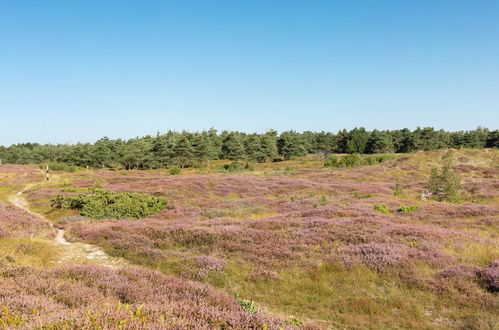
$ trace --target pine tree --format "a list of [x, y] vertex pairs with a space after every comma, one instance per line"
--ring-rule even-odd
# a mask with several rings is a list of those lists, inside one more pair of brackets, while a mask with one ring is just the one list
[[292, 130], [290, 131], [286, 131], [281, 134], [277, 142], [279, 154], [283, 155], [286, 160], [293, 159], [291, 158], [302, 156], [306, 154], [306, 152], [302, 135]]
[[193, 161], [193, 150], [191, 142], [186, 134], [182, 134], [173, 149], [173, 162], [181, 168], [183, 168], [187, 166], [192, 165]]
[[262, 154], [264, 158], [264, 161], [271, 161], [278, 155], [277, 144], [277, 132], [272, 130], [262, 135], [260, 139], [261, 140], [261, 144]]
[[262, 151], [262, 146], [260, 137], [256, 134], [252, 134], [247, 136], [244, 143], [245, 147], [245, 152], [247, 160], [255, 162], [262, 162], [266, 159]]
[[361, 128], [355, 128], [348, 133], [347, 140], [345, 148], [345, 152], [350, 154], [357, 153], [364, 153], [369, 138], [369, 134], [362, 126]]
[[228, 133], [223, 141], [221, 149], [223, 158], [226, 159], [236, 161], [245, 159], [245, 153], [243, 141], [240, 133], [232, 132]]
[[204, 134], [196, 134], [193, 138], [192, 146], [193, 150], [193, 156], [195, 161], [198, 162], [201, 166], [205, 166], [207, 160], [209, 160], [212, 154], [212, 149], [211, 142], [208, 136]]
[[385, 153], [394, 152], [393, 142], [392, 144], [391, 137], [386, 130], [381, 132], [375, 129], [371, 134], [368, 141], [365, 149], [366, 153]]

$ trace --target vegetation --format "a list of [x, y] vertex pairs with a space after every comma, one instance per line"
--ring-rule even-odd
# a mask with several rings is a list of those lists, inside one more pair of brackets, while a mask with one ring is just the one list
[[[230, 161], [211, 161], [210, 168], [181, 169], [186, 175], [171, 175], [165, 170], [131, 171], [110, 171], [94, 170], [56, 173], [52, 182], [42, 182], [44, 178], [37, 166], [0, 165], [0, 176], [6, 203], [0, 203], [0, 318], [7, 328], [176, 328], [273, 329], [295, 327], [310, 329], [349, 328], [436, 328], [493, 329], [499, 320], [497, 315], [499, 252], [496, 240], [498, 234], [499, 194], [497, 187], [499, 149], [462, 149], [453, 151], [452, 170], [461, 180], [461, 203], [423, 202], [419, 198], [433, 166], [441, 170], [444, 151], [419, 152], [398, 157], [385, 166], [368, 167], [323, 168], [323, 157], [307, 157], [276, 162], [252, 163], [255, 171], [221, 172], [221, 167]], [[60, 194], [66, 197], [93, 194], [96, 182], [107, 191], [160, 197], [168, 201], [168, 207], [139, 221], [112, 219], [93, 220], [75, 215], [80, 209], [50, 211], [50, 200]], [[11, 197], [30, 183], [36, 183], [22, 194], [31, 210], [50, 217], [57, 228], [63, 228], [69, 245], [54, 243], [55, 231], [45, 219], [33, 216], [8, 203]], [[90, 258], [71, 259], [65, 254], [81, 245], [98, 248], [114, 260], [121, 260], [120, 266], [106, 267], [95, 265], [100, 261]], [[403, 187], [403, 196], [394, 196], [395, 186]]]
[[387, 206], [382, 204], [375, 204], [374, 206], [374, 210], [380, 213], [385, 214], [389, 214], [390, 212]]
[[411, 205], [413, 206], [403, 206], [401, 207], [396, 211], [406, 213], [415, 211], [419, 209], [420, 207], [416, 205]]
[[39, 167], [44, 170], [47, 168], [48, 165], [50, 171], [58, 171], [71, 172], [75, 172], [79, 169], [78, 168], [77, 166], [70, 165], [63, 163], [49, 163], [45, 164], [41, 164]]
[[[405, 153], [415, 151], [424, 151], [448, 148], [491, 148], [499, 146], [499, 132], [481, 128], [469, 131], [448, 132], [427, 127], [411, 131], [407, 129], [384, 131], [374, 130], [370, 132], [362, 128], [355, 128], [350, 131], [342, 130], [336, 133], [328, 132], [307, 132], [286, 131], [279, 134], [273, 130], [260, 134], [222, 131], [220, 134], [214, 129], [197, 133], [168, 131], [167, 133], [126, 140], [103, 138], [94, 143], [80, 143], [73, 145], [42, 145], [35, 143], [14, 144], [8, 147], [0, 146], [0, 159], [3, 163], [24, 164], [39, 164], [52, 163], [53, 170], [71, 171], [76, 167], [131, 169], [146, 169], [165, 168], [176, 166], [180, 168], [193, 167], [204, 167], [212, 160], [222, 159], [234, 161], [263, 163], [275, 160], [290, 160], [309, 154], [327, 155], [332, 154], [360, 154]], [[372, 165], [385, 161], [377, 156], [372, 158], [363, 158], [362, 163]], [[345, 164], [338, 160], [341, 167], [355, 165], [358, 159], [354, 156], [343, 160]], [[335, 159], [330, 159], [331, 166], [335, 167]], [[61, 167], [62, 163], [71, 167]]]
[[452, 169], [452, 160], [450, 155], [444, 155], [443, 159], [443, 163], [440, 168], [436, 167], [432, 167], [426, 188], [430, 194], [430, 198], [438, 201], [459, 202], [461, 198], [461, 183], [459, 178]]
[[156, 197], [143, 194], [129, 192], [125, 193], [108, 191], [99, 188], [95, 188], [89, 193], [65, 196], [61, 194], [57, 195], [52, 201], [52, 207], [56, 208], [79, 209], [81, 215], [87, 217], [95, 219], [111, 218], [124, 219], [137, 219], [146, 217], [157, 213], [166, 208], [167, 204], [165, 199], [161, 197]]
[[358, 154], [350, 154], [343, 156], [339, 157], [335, 155], [329, 156], [324, 163], [324, 167], [335, 168], [350, 167], [354, 167], [364, 165], [377, 165], [385, 161], [390, 160], [397, 157], [394, 155], [389, 155], [367, 156], [361, 156]]
[[393, 195], [399, 197], [403, 196], [404, 195], [403, 186], [399, 179], [398, 181], [397, 179], [395, 186], [393, 188]]

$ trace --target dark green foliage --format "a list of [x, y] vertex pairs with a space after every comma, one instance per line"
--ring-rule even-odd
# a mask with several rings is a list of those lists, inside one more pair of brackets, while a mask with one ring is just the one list
[[346, 148], [345, 152], [353, 154], [354, 153], [364, 153], [366, 148], [367, 143], [369, 138], [369, 133], [362, 126], [361, 128], [355, 128], [348, 133], [346, 144]]
[[379, 153], [390, 153], [395, 151], [391, 137], [388, 131], [382, 131], [374, 130], [371, 134], [368, 140], [365, 148], [365, 152], [370, 154]]
[[461, 185], [459, 177], [455, 173], [452, 168], [452, 158], [448, 155], [443, 157], [443, 163], [441, 167], [432, 167], [426, 188], [430, 194], [430, 198], [438, 201], [459, 202], [461, 198]]
[[288, 131], [282, 133], [277, 142], [278, 149], [280, 154], [283, 155], [286, 160], [292, 159], [296, 157], [302, 156], [306, 154], [305, 144], [303, 136], [297, 132], [292, 130]]
[[[260, 136], [261, 144], [261, 156], [263, 157], [263, 161], [270, 161], [274, 159], [278, 154], [277, 143], [277, 132], [272, 130]], [[262, 159], [258, 160], [261, 161]]]
[[166, 200], [161, 197], [156, 197], [148, 195], [136, 193], [122, 193], [109, 191], [97, 188], [93, 188], [91, 193], [66, 196], [62, 195], [56, 196], [52, 201], [52, 208], [61, 208], [76, 209], [80, 210], [80, 215], [95, 219], [111, 218], [124, 219], [137, 219], [146, 217], [157, 213], [166, 208], [167, 204]]
[[191, 145], [191, 143], [186, 135], [182, 135], [178, 141], [174, 148], [174, 154], [173, 161], [178, 167], [183, 168], [192, 165], [193, 159], [193, 148]]
[[235, 161], [244, 159], [246, 155], [245, 154], [243, 139], [241, 134], [236, 132], [230, 132], [223, 141], [222, 146], [222, 156], [226, 159]]
[[234, 161], [229, 164], [226, 164], [221, 167], [221, 170], [224, 172], [236, 172], [243, 171], [248, 165], [248, 169], [249, 167], [248, 163], [245, 165], [244, 166], [241, 162], [235, 161]]
[[486, 148], [499, 148], [499, 130], [494, 130], [496, 131], [489, 132], [489, 133], [486, 140], [485, 145]]
[[[445, 148], [490, 148], [499, 147], [499, 132], [480, 128], [468, 131], [448, 132], [427, 127], [418, 128], [412, 132], [408, 129], [385, 131], [374, 130], [370, 132], [362, 128], [355, 128], [350, 131], [342, 130], [336, 134], [329, 132], [307, 132], [286, 131], [278, 135], [276, 131], [271, 130], [262, 134], [251, 134], [225, 131], [220, 134], [214, 129], [197, 133], [169, 131], [155, 136], [139, 137], [127, 140], [103, 138], [94, 143], [80, 143], [72, 145], [58, 145], [31, 143], [16, 144], [8, 147], [0, 147], [0, 159], [2, 163], [27, 164], [60, 163], [79, 167], [141, 169], [167, 168], [173, 165], [181, 167], [203, 167], [208, 165], [210, 160], [223, 159], [238, 161], [264, 162], [280, 159], [291, 159], [309, 154], [350, 153], [348, 154], [407, 152]], [[370, 164], [375, 164], [376, 160], [365, 159]]]

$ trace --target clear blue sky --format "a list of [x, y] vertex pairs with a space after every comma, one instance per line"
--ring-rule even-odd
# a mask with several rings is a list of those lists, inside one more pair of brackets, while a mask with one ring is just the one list
[[499, 1], [429, 0], [406, 1], [362, 0], [347, 1], [283, 0], [116, 1], [68, 0], [33, 1], [1, 0], [0, 8], [0, 144], [7, 145], [23, 141], [56, 142], [93, 141], [103, 136], [126, 138], [174, 129], [200, 130], [210, 128], [263, 132], [267, 129], [330, 130], [360, 126], [385, 129], [422, 126], [432, 126], [451, 130], [472, 129], [479, 125], [495, 129], [499, 127]]

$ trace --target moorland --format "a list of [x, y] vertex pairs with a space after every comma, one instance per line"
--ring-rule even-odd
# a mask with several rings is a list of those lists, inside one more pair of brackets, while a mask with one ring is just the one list
[[[124, 170], [81, 168], [74, 171], [51, 171], [49, 182], [38, 165], [0, 164], [0, 327], [69, 329], [76, 327], [101, 328], [300, 328], [457, 328], [494, 329], [499, 322], [497, 314], [499, 282], [499, 149], [460, 149], [424, 151], [393, 155], [381, 161], [353, 161], [340, 154], [327, 160], [311, 155], [275, 162], [253, 163], [249, 166], [235, 166], [228, 160], [212, 161], [203, 168]], [[429, 181], [437, 168], [442, 170], [448, 165], [459, 193], [452, 200], [431, 197]]]

